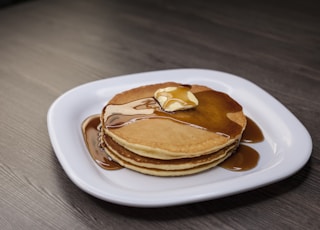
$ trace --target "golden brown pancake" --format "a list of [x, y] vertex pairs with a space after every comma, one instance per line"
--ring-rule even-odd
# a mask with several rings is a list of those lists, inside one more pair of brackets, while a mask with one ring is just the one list
[[[150, 158], [144, 158], [144, 161], [147, 162], [146, 167], [142, 166], [144, 164], [139, 164], [140, 162], [133, 159], [130, 153], [124, 157], [122, 155], [124, 153], [120, 152], [120, 153], [113, 149], [108, 147], [103, 147], [107, 153], [113, 160], [117, 162], [122, 166], [135, 171], [146, 174], [156, 176], [167, 176], [165, 177], [174, 176], [181, 176], [193, 174], [201, 172], [207, 170], [216, 166], [222, 162], [230, 156], [236, 148], [236, 146], [232, 145], [216, 152], [211, 155], [213, 156], [206, 158], [204, 156], [204, 160], [209, 159], [210, 157], [211, 161], [202, 161], [201, 157], [197, 157], [197, 159], [189, 158], [193, 160], [186, 161], [185, 165], [183, 162], [177, 163], [173, 160], [166, 160], [169, 162], [163, 162], [152, 165], [153, 164], [149, 163], [154, 161]], [[211, 160], [216, 156], [219, 156], [215, 160]], [[127, 160], [125, 157], [128, 157]], [[185, 158], [182, 160], [186, 160]]]
[[104, 134], [104, 147], [107, 152], [112, 152], [112, 155], [124, 162], [127, 162], [141, 167], [158, 169], [165, 170], [180, 170], [187, 169], [199, 166], [204, 164], [211, 163], [217, 160], [225, 157], [226, 153], [229, 149], [234, 149], [238, 143], [233, 144], [213, 153], [191, 158], [181, 158], [168, 160], [164, 160], [147, 157], [142, 156], [134, 153], [129, 150], [118, 144], [109, 137]]
[[197, 107], [183, 111], [167, 112], [163, 111], [153, 96], [157, 89], [182, 85], [174, 82], [168, 82], [135, 88], [115, 95], [104, 108], [101, 114], [101, 140], [107, 154], [114, 160], [126, 167], [142, 173], [161, 176], [170, 176], [185, 175], [202, 171], [215, 166], [228, 157], [237, 146], [246, 124], [246, 118], [239, 104], [226, 94], [211, 89], [205, 86], [197, 85], [192, 85], [191, 91], [197, 98], [200, 103]]

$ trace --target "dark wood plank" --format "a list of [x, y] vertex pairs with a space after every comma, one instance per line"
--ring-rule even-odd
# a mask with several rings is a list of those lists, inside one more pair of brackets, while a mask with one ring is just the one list
[[[55, 1], [23, 1], [0, 8], [0, 188], [0, 229], [124, 229], [261, 229], [319, 229], [320, 191], [318, 184], [320, 177], [320, 108], [319, 94], [320, 86], [320, 24], [319, 7], [316, 1], [270, 1], [260, 2], [250, 0], [238, 1], [193, 1], [127, 0]], [[189, 67], [214, 69], [239, 75], [259, 85], [287, 106], [308, 129], [312, 137], [314, 146], [311, 158], [304, 168], [292, 176], [280, 182], [252, 191], [220, 199], [167, 208], [144, 209], [124, 207], [99, 200], [83, 192], [73, 184], [64, 172], [55, 156], [47, 133], [46, 116], [49, 106], [63, 92], [80, 84], [108, 77], [146, 71]]]

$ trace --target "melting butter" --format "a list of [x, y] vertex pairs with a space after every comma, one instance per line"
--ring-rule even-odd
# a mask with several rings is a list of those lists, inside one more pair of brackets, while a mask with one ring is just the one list
[[180, 110], [185, 110], [196, 107], [199, 103], [198, 100], [194, 94], [190, 91], [191, 87], [192, 86], [186, 85], [181, 85], [177, 87], [171, 87], [161, 88], [157, 90], [154, 94], [154, 97], [158, 102], [163, 110], [168, 112], [172, 112]]

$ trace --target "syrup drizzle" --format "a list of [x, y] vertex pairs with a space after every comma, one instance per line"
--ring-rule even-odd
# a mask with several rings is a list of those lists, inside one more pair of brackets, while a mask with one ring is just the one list
[[220, 167], [233, 171], [244, 171], [249, 170], [255, 167], [260, 157], [258, 152], [252, 148], [246, 145], [240, 144], [236, 151], [232, 155], [219, 165]]
[[98, 115], [92, 115], [85, 119], [82, 124], [82, 131], [85, 143], [90, 154], [93, 160], [102, 168], [108, 170], [115, 170], [123, 168], [116, 162], [109, 158], [100, 144], [99, 137], [99, 131], [98, 127], [100, 124], [100, 116]]
[[265, 139], [264, 138], [263, 134], [261, 130], [258, 126], [251, 118], [247, 117], [247, 125], [242, 135], [241, 142], [248, 143], [254, 143], [261, 142]]
[[203, 91], [194, 94], [200, 102], [196, 109], [189, 109], [187, 113], [183, 111], [167, 112], [163, 111], [155, 99], [151, 97], [149, 98], [145, 98], [124, 104], [110, 104], [104, 107], [103, 112], [106, 115], [102, 122], [104, 127], [111, 128], [117, 128], [142, 119], [151, 119], [155, 118], [160, 119], [169, 119], [195, 127], [207, 130], [226, 137], [233, 138], [241, 132], [242, 127], [235, 122], [229, 119], [227, 115], [231, 113], [241, 112], [242, 107], [225, 93], [211, 90], [213, 91]]

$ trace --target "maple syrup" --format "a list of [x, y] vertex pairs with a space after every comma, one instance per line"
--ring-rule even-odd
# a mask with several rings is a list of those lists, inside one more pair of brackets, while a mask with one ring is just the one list
[[115, 170], [123, 168], [119, 164], [108, 157], [100, 144], [99, 137], [99, 131], [98, 127], [100, 123], [100, 116], [98, 115], [93, 115], [84, 120], [82, 124], [82, 131], [85, 142], [88, 150], [93, 160], [102, 168], [108, 170]]

